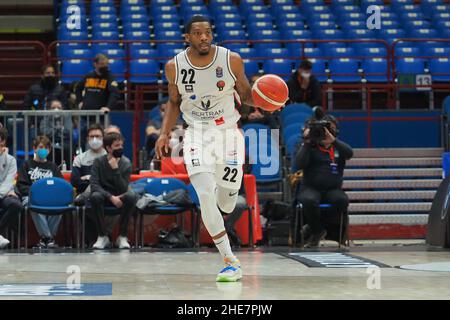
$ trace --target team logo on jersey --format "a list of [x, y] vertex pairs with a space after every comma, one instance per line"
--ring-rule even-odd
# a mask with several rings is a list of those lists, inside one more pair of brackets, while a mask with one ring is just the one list
[[193, 85], [185, 85], [185, 91], [188, 93], [192, 93], [193, 91]]
[[201, 107], [198, 107], [203, 111], [207, 111], [213, 108], [212, 106], [211, 108], [211, 101], [209, 100], [208, 99], [206, 103], [203, 101], [201, 101]]
[[223, 81], [218, 81], [216, 84], [217, 88], [218, 86], [219, 91], [223, 91], [223, 90], [225, 86], [225, 82]]
[[221, 68], [220, 66], [216, 68], [216, 77], [218, 78], [222, 78], [223, 76], [223, 71], [222, 66]]

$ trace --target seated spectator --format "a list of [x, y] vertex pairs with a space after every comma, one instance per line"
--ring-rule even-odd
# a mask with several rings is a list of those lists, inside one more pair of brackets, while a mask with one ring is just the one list
[[67, 105], [67, 95], [63, 87], [58, 84], [58, 80], [56, 77], [55, 68], [51, 65], [47, 65], [42, 68], [42, 76], [41, 80], [37, 83], [32, 85], [29, 89], [24, 99], [23, 104], [23, 108], [26, 110], [46, 110], [50, 108], [50, 102], [54, 100], [60, 100], [64, 109]]
[[6, 237], [7, 231], [10, 227], [17, 232], [17, 224], [18, 218], [21, 213], [22, 207], [20, 200], [14, 190], [14, 184], [17, 171], [16, 159], [12, 156], [8, 154], [8, 150], [6, 147], [6, 143], [8, 134], [6, 128], [0, 128], [0, 168], [3, 168], [0, 171], [0, 207], [2, 211], [0, 214], [0, 249], [5, 248], [10, 242]]
[[303, 133], [304, 141], [294, 159], [297, 168], [303, 170], [303, 175], [297, 200], [302, 204], [307, 225], [303, 226], [304, 238], [306, 241], [305, 247], [315, 248], [319, 245], [320, 241], [326, 237], [327, 231], [322, 225], [321, 220], [320, 203], [327, 203], [332, 205], [332, 210], [339, 214], [347, 209], [349, 202], [348, 197], [342, 189], [343, 175], [345, 164], [353, 155], [353, 151], [351, 147], [337, 138], [337, 120], [332, 116], [326, 115], [321, 119], [331, 123], [330, 130], [325, 127], [325, 137], [320, 141], [312, 141], [310, 137], [310, 125], [315, 120], [310, 120]]
[[[45, 136], [39, 136], [33, 141], [34, 158], [26, 161], [19, 170], [17, 181], [17, 188], [22, 199], [22, 203], [25, 207], [28, 203], [29, 199], [28, 199], [31, 186], [33, 183], [43, 178], [56, 177], [62, 178], [62, 175], [57, 165], [47, 159], [52, 147], [50, 139]], [[48, 216], [31, 212], [31, 215], [38, 233], [40, 237], [40, 241], [37, 245], [38, 248], [55, 248], [57, 245], [54, 239], [57, 233], [60, 221], [61, 221], [61, 215]]]
[[[269, 126], [272, 129], [276, 129], [278, 126], [275, 117], [270, 112], [254, 107], [249, 107], [248, 113], [242, 113], [241, 118], [242, 125], [253, 123], [257, 123]], [[253, 86], [254, 82], [264, 74], [256, 74], [251, 77], [250, 81], [250, 85]]]
[[75, 205], [84, 205], [90, 194], [90, 183], [91, 171], [94, 160], [107, 154], [103, 146], [103, 128], [98, 124], [92, 124], [88, 130], [88, 139], [87, 143], [89, 147], [88, 150], [78, 155], [74, 160], [71, 177], [71, 183], [76, 189], [78, 195], [75, 200]]
[[122, 136], [116, 133], [111, 133], [104, 136], [103, 143], [108, 154], [94, 160], [91, 172], [91, 190], [90, 201], [92, 205], [92, 209], [91, 213], [95, 221], [98, 234], [97, 242], [93, 245], [93, 249], [103, 249], [111, 244], [105, 225], [104, 212], [105, 205], [112, 205], [120, 209], [120, 234], [116, 241], [116, 245], [120, 248], [130, 248], [127, 237], [129, 218], [134, 212], [137, 199], [136, 194], [130, 189], [129, 185], [132, 167], [130, 160], [123, 155], [123, 148], [124, 140]]
[[[53, 143], [53, 149], [55, 164], [62, 165], [64, 161], [68, 166], [71, 156], [70, 140], [70, 136], [73, 132], [73, 128], [72, 117], [69, 115], [62, 115], [57, 113], [53, 116], [45, 116], [40, 123], [40, 134], [45, 136], [52, 137]], [[57, 100], [50, 101], [50, 109], [55, 112], [62, 111], [63, 107], [61, 101]], [[75, 148], [75, 145], [71, 146]]]
[[312, 68], [312, 64], [309, 60], [305, 60], [301, 62], [301, 63], [297, 71], [293, 73], [291, 77], [287, 82], [289, 90], [289, 103], [305, 103], [312, 107], [317, 106], [321, 106], [322, 102], [321, 87], [319, 82], [315, 76], [311, 72]]

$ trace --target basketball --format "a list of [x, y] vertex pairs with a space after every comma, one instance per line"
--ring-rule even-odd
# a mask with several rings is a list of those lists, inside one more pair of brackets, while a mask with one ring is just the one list
[[252, 89], [252, 94], [253, 100], [256, 106], [266, 111], [273, 112], [283, 107], [288, 99], [289, 93], [288, 87], [284, 80], [278, 76], [273, 74], [267, 74], [257, 79], [254, 83]]

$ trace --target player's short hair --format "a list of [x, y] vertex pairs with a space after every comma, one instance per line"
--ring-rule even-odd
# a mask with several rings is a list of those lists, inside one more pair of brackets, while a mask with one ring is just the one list
[[105, 135], [103, 139], [103, 144], [106, 150], [106, 147], [111, 147], [114, 142], [117, 141], [124, 141], [124, 139], [122, 135], [114, 132], [115, 133], [110, 133]]
[[193, 23], [202, 22], [208, 22], [211, 26], [211, 21], [206, 17], [202, 15], [195, 15], [193, 16], [192, 16], [190, 20], [189, 20], [185, 26], [185, 33], [190, 33], [192, 26]]
[[51, 141], [47, 136], [43, 135], [36, 137], [33, 142], [33, 147], [36, 148], [42, 143], [46, 149], [47, 148], [50, 149], [52, 145]]
[[303, 60], [300, 64], [299, 69], [310, 70], [312, 69], [312, 62], [308, 60]]

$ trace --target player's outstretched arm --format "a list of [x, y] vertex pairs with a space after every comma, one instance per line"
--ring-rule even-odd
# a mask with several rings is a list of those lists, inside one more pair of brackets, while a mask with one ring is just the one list
[[169, 143], [171, 130], [175, 124], [180, 114], [181, 95], [179, 93], [175, 80], [176, 75], [175, 64], [173, 59], [166, 63], [165, 69], [166, 77], [168, 81], [168, 86], [169, 100], [166, 107], [165, 111], [160, 135], [156, 143], [156, 154], [158, 159], [160, 158], [164, 150], [167, 154], [169, 150]]
[[242, 105], [246, 106], [246, 110], [242, 110], [241, 114], [244, 113], [249, 113], [249, 106], [255, 106], [253, 100], [251, 92], [251, 87], [245, 73], [244, 64], [242, 59], [238, 54], [234, 52], [230, 52], [230, 61], [231, 67], [233, 74], [237, 77], [235, 87], [238, 94], [241, 100]]

